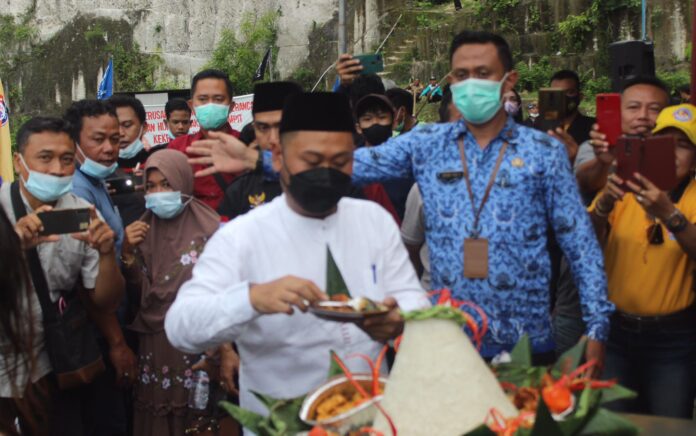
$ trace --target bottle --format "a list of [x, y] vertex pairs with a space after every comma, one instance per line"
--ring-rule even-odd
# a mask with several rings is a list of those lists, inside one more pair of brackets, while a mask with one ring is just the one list
[[202, 370], [197, 370], [193, 376], [193, 385], [189, 392], [188, 407], [197, 410], [205, 410], [208, 404], [210, 388], [209, 387], [209, 378], [208, 373]]

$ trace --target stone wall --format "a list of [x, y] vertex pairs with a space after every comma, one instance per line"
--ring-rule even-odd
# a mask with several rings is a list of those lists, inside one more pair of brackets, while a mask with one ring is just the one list
[[[15, 77], [2, 77], [12, 87], [22, 87], [23, 109], [33, 112], [42, 106], [58, 110], [69, 104], [72, 99], [91, 95], [95, 90], [106, 60], [101, 41], [86, 41], [84, 34], [97, 26], [105, 32], [105, 42], [121, 41], [138, 43], [142, 52], [156, 54], [165, 62], [156, 74], [170, 82], [185, 84], [208, 60], [224, 29], [238, 29], [242, 18], [250, 13], [260, 16], [269, 11], [279, 11], [277, 46], [279, 50], [274, 67], [281, 77], [288, 77], [300, 66], [308, 68], [317, 76], [336, 59], [337, 51], [337, 0], [10, 0], [0, 0], [0, 14], [31, 17], [28, 24], [38, 31], [36, 45], [43, 48], [25, 65], [21, 66]], [[348, 39], [359, 52], [379, 45], [381, 31], [378, 18], [387, 8], [402, 4], [404, 0], [348, 0], [347, 25]], [[7, 47], [1, 51], [13, 50]]]

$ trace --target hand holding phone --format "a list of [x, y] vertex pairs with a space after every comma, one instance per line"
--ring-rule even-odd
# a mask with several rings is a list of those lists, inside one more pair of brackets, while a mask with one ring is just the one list
[[618, 138], [622, 135], [621, 118], [621, 98], [620, 94], [614, 93], [608, 93], [606, 94], [597, 94], [596, 99], [596, 115], [599, 131], [605, 135], [605, 140], [612, 146], [616, 146]]
[[382, 54], [379, 53], [375, 54], [367, 54], [357, 55], [353, 56], [354, 59], [358, 59], [363, 68], [359, 73], [363, 75], [370, 74], [375, 74], [384, 70], [384, 66]]
[[83, 232], [89, 229], [90, 217], [89, 208], [81, 208], [79, 209], [61, 209], [57, 210], [43, 211], [37, 214], [42, 223], [43, 228], [39, 235], [57, 235]]
[[39, 216], [39, 214], [51, 212], [52, 207], [48, 205], [45, 205], [40, 207], [33, 213], [26, 215], [17, 221], [15, 225], [15, 230], [18, 235], [19, 236], [22, 248], [26, 250], [33, 248], [42, 243], [49, 242], [56, 242], [61, 238], [57, 235], [47, 235], [43, 234], [44, 229], [44, 225]]
[[538, 97], [539, 105], [538, 104], [540, 114], [539, 121], [540, 127], [543, 131], [554, 130], [561, 126], [563, 121], [567, 115], [567, 99], [565, 90], [557, 88], [540, 88]]
[[88, 244], [94, 249], [98, 251], [100, 255], [108, 255], [114, 253], [115, 241], [116, 236], [114, 231], [110, 228], [108, 224], [101, 219], [99, 217], [94, 206], [93, 206], [88, 209], [89, 219], [90, 219], [88, 229], [86, 232], [74, 233], [72, 237]]
[[[637, 172], [663, 191], [669, 191], [675, 188], [678, 182], [676, 176], [676, 159], [675, 154], [676, 142], [674, 137], [666, 135], [649, 137], [620, 137], [617, 141], [616, 151], [617, 165], [617, 175], [626, 182], [631, 181], [638, 186], [641, 182], [634, 176]], [[631, 190], [627, 183], [620, 187], [627, 192]]]

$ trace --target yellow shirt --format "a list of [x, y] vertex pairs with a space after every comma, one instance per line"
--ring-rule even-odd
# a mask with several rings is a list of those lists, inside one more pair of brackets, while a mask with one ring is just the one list
[[[694, 302], [695, 294], [693, 286], [696, 263], [684, 252], [672, 234], [662, 225], [664, 244], [651, 246], [648, 242], [647, 231], [652, 222], [632, 194], [627, 194], [622, 201], [618, 201], [608, 218], [611, 228], [605, 248], [605, 265], [608, 278], [609, 298], [616, 306], [617, 310], [637, 315], [650, 316], [669, 314], [687, 308]], [[689, 222], [696, 222], [696, 181], [691, 180], [676, 206], [685, 216]], [[594, 208], [596, 200], [590, 209]]]

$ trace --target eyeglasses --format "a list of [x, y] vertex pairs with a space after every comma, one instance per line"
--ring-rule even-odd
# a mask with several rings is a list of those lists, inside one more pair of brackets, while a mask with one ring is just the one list
[[662, 227], [659, 223], [653, 223], [648, 227], [647, 232], [647, 238], [650, 245], [662, 245], [664, 242], [664, 237]]

